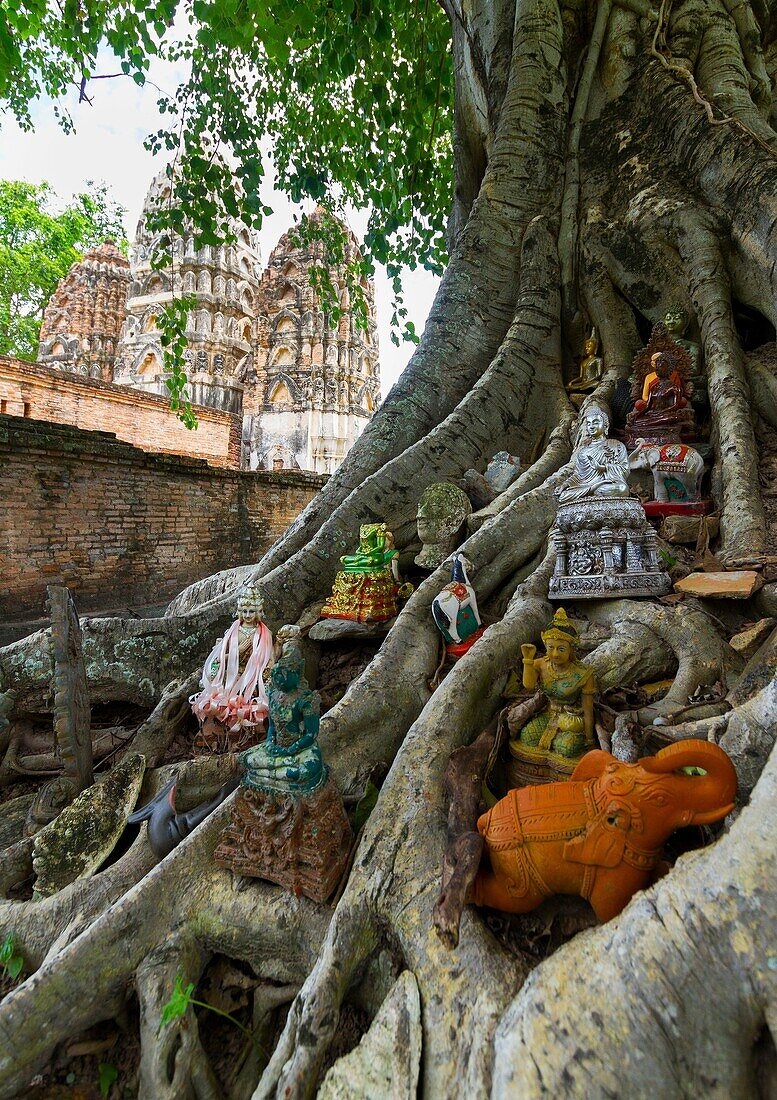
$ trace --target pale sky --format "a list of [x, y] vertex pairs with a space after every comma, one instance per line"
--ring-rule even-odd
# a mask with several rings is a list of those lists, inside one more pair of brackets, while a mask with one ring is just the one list
[[[0, 178], [23, 179], [32, 182], [48, 181], [63, 202], [76, 192], [83, 190], [87, 180], [105, 181], [116, 200], [127, 209], [127, 235], [132, 240], [149, 182], [166, 164], [161, 157], [154, 158], [142, 145], [147, 134], [159, 128], [162, 118], [156, 110], [157, 92], [148, 82], [142, 89], [127, 77], [95, 82], [88, 88], [94, 104], [78, 104], [75, 91], [70, 104], [76, 131], [66, 136], [55, 121], [50, 104], [44, 101], [34, 110], [35, 130], [29, 134], [20, 130], [10, 118], [3, 118], [0, 130]], [[386, 394], [406, 364], [414, 347], [405, 341], [397, 348], [390, 340], [391, 289], [382, 267], [376, 272], [376, 302], [380, 348], [382, 391]], [[404, 271], [405, 306], [418, 334], [422, 331], [439, 281], [435, 277], [423, 271]], [[292, 223], [295, 208], [268, 184], [265, 200], [275, 212], [265, 220], [260, 236], [263, 263], [281, 235]], [[174, 66], [159, 61], [153, 62], [148, 78], [167, 92], [172, 92], [177, 82]], [[359, 239], [366, 226], [366, 214], [355, 211], [348, 222]], [[107, 62], [106, 69], [115, 71], [115, 62]]]

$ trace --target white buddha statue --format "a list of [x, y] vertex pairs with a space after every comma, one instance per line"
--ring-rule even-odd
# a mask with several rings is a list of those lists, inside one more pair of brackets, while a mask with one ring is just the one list
[[587, 406], [583, 413], [577, 445], [574, 455], [574, 471], [564, 485], [557, 492], [559, 503], [563, 505], [591, 499], [624, 499], [629, 497], [629, 488], [627, 478], [629, 470], [628, 454], [623, 442], [606, 438], [609, 427], [609, 417], [602, 407], [594, 403]]

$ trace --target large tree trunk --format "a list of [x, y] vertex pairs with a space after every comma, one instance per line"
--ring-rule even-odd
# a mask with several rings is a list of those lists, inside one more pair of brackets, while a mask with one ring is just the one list
[[[452, 256], [420, 344], [408, 367], [339, 471], [261, 562], [191, 585], [157, 621], [93, 620], [84, 624], [84, 649], [93, 703], [125, 699], [156, 709], [134, 739], [152, 767], [163, 760], [199, 663], [228, 618], [236, 590], [249, 575], [261, 583], [271, 628], [297, 621], [328, 593], [340, 555], [352, 549], [360, 522], [387, 520], [401, 547], [412, 541], [419, 492], [434, 481], [455, 480], [502, 448], [532, 456], [519, 480], [481, 515], [464, 547], [493, 625], [432, 694], [439, 644], [429, 605], [448, 577], [441, 567], [416, 590], [372, 661], [322, 720], [322, 747], [343, 792], [356, 799], [369, 778], [387, 774], [336, 908], [303, 903], [262, 882], [236, 893], [211, 858], [225, 807], [156, 867], [143, 835], [110, 870], [41, 902], [0, 901], [0, 931], [12, 931], [32, 974], [0, 1003], [0, 1096], [17, 1095], [63, 1041], [98, 1020], [119, 1013], [133, 986], [140, 1005], [142, 1096], [219, 1095], [192, 1010], [160, 1040], [155, 1029], [177, 972], [195, 983], [214, 953], [247, 963], [261, 979], [296, 995], [272, 1056], [250, 1060], [242, 1095], [299, 1097], [313, 1094], [346, 1001], [375, 1016], [403, 970], [412, 971], [422, 1005], [422, 1095], [691, 1095], [747, 1096], [774, 1071], [775, 971], [769, 952], [777, 892], [767, 872], [775, 835], [775, 762], [757, 779], [773, 745], [776, 715], [774, 638], [746, 670], [726, 639], [744, 621], [777, 610], [773, 583], [749, 606], [623, 601], [576, 608], [603, 638], [589, 658], [602, 688], [675, 677], [656, 711], [676, 724], [662, 729], [723, 739], [752, 798], [727, 834], [702, 854], [682, 859], [663, 882], [634, 899], [617, 921], [578, 935], [538, 967], [531, 948], [541, 926], [573, 928], [575, 918], [557, 908], [498, 939], [480, 913], [465, 908], [458, 947], [446, 948], [431, 925], [445, 846], [444, 774], [450, 753], [473, 740], [495, 714], [508, 670], [549, 619], [547, 535], [555, 513], [554, 492], [571, 456], [575, 412], [562, 385], [587, 326], [598, 326], [608, 372], [596, 396], [606, 402], [653, 323], [675, 302], [691, 309], [707, 363], [722, 560], [763, 564], [777, 532], [762, 442], [777, 427], [774, 332], [777, 321], [777, 137], [774, 133], [777, 19], [768, 0], [663, 0], [658, 13], [644, 0], [496, 0], [471, 4], [443, 0], [452, 25], [456, 88], [456, 182], [450, 226]], [[15, 718], [47, 710], [51, 670], [43, 634], [0, 650], [0, 687], [15, 689]], [[723, 679], [734, 708], [710, 719], [683, 712], [693, 692]], [[192, 799], [223, 781], [222, 771], [197, 760], [185, 769]], [[30, 850], [18, 844], [1, 857], [0, 882], [23, 878]], [[262, 1036], [281, 997], [267, 994], [253, 1018]], [[386, 1013], [365, 1047], [385, 1041]]]

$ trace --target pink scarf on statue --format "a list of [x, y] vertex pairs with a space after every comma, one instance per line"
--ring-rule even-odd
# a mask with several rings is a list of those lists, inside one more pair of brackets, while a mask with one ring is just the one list
[[[254, 633], [251, 652], [242, 675], [239, 674], [239, 634], [240, 622], [238, 618], [217, 643], [205, 661], [201, 682], [201, 691], [189, 699], [196, 716], [201, 720], [212, 715], [234, 734], [244, 728], [257, 726], [268, 715], [268, 702], [263, 680], [263, 673], [271, 658], [273, 645], [271, 633], [263, 622]], [[214, 662], [218, 663], [214, 674], [211, 670]]]

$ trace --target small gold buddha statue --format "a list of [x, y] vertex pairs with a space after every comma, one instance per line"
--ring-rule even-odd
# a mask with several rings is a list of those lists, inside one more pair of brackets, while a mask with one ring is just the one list
[[541, 636], [545, 649], [545, 656], [537, 658], [535, 645], [522, 645], [523, 687], [531, 692], [540, 687], [547, 700], [547, 705], [516, 732], [511, 730], [507, 770], [509, 786], [519, 786], [527, 782], [545, 782], [569, 777], [581, 757], [595, 745], [594, 720], [594, 699], [597, 689], [593, 671], [575, 658], [580, 636], [562, 608], [558, 608], [550, 626]]
[[384, 522], [361, 525], [358, 551], [340, 558], [341, 570], [337, 573], [331, 594], [321, 611], [321, 617], [344, 619], [360, 622], [384, 622], [397, 615], [397, 599], [401, 584], [398, 568], [398, 554], [392, 534]]
[[571, 393], [583, 393], [593, 391], [601, 380], [604, 370], [603, 359], [598, 355], [599, 343], [595, 328], [592, 328], [591, 333], [584, 344], [584, 355], [579, 364], [579, 375], [566, 385], [567, 391]]

